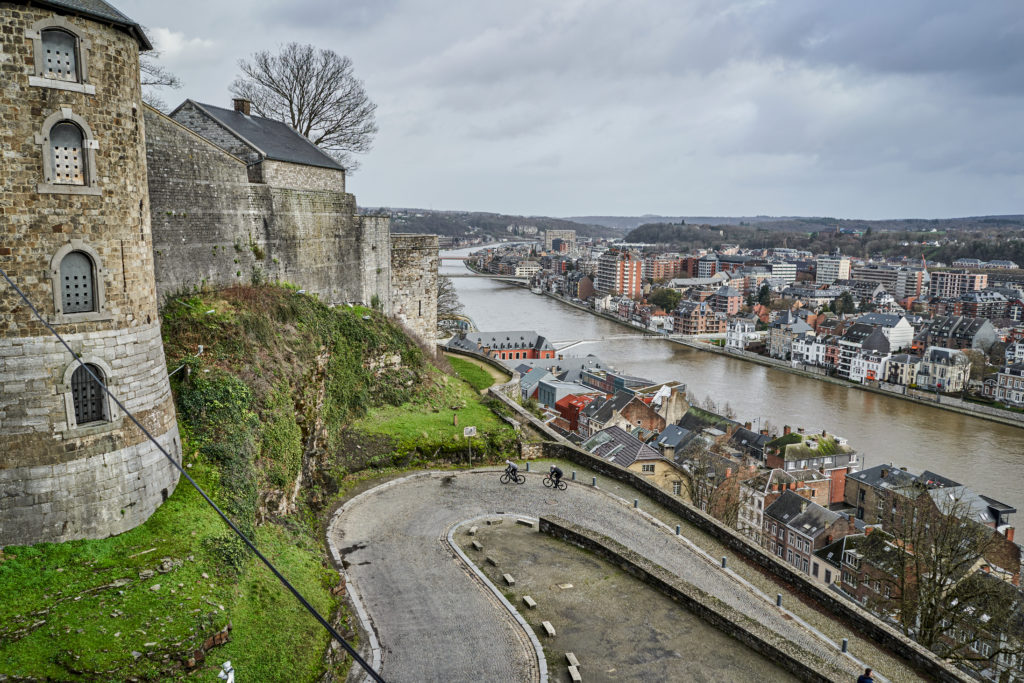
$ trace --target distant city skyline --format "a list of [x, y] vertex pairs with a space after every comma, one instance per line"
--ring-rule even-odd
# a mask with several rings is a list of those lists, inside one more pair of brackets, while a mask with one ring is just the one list
[[350, 176], [349, 187], [363, 205], [544, 215], [833, 216], [839, 218], [931, 218], [1024, 213], [1024, 22], [1018, 4], [1006, 0], [977, 4], [916, 0], [900, 3], [824, 4], [809, 0], [713, 2], [519, 2], [427, 3], [410, 0], [249, 2], [243, 12], [228, 2], [112, 0], [114, 6], [146, 27], [163, 54], [160, 62], [183, 80], [184, 88], [162, 94], [172, 108], [186, 98], [227, 107], [239, 59], [295, 40], [348, 55], [378, 108], [379, 131], [372, 151], [358, 158], [362, 168]]

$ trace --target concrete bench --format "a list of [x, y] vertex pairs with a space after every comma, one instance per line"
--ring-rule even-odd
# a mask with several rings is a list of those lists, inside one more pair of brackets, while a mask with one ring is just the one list
[[549, 637], [555, 637], [556, 633], [555, 629], [549, 621], [543, 621], [542, 626]]
[[498, 564], [495, 559], [489, 556], [485, 558], [485, 561], [489, 564], [496, 567]]
[[518, 524], [519, 524], [533, 528], [533, 522], [530, 520], [521, 518], [516, 520]]
[[478, 541], [474, 540], [472, 543], [473, 548], [478, 551], [482, 550], [483, 548], [482, 544]]
[[530, 596], [523, 596], [523, 601], [529, 609], [535, 609], [537, 605], [536, 601]]
[[566, 652], [566, 658], [569, 665], [575, 667], [579, 667], [579, 663], [578, 659], [573, 652]]
[[503, 578], [507, 585], [511, 586], [515, 585], [515, 580], [511, 575], [507, 573], [503, 575]]
[[566, 590], [574, 588], [573, 584], [569, 583], [564, 583], [566, 584], [558, 584], [558, 588], [562, 590]]
[[494, 519], [492, 520], [487, 520], [487, 525], [498, 525], [502, 524], [503, 520], [501, 519]]
[[569, 666], [568, 671], [570, 675], [571, 681], [576, 682], [581, 682], [582, 678], [580, 674], [577, 666]]
[[478, 528], [477, 526], [471, 526], [469, 530], [468, 529], [468, 534], [472, 536], [472, 535], [476, 535]]

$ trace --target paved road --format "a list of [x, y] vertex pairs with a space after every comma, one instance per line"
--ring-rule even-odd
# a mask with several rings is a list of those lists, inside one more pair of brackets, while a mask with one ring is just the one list
[[833, 647], [791, 620], [785, 619], [779, 611], [618, 498], [585, 485], [571, 484], [567, 491], [556, 493], [542, 487], [540, 474], [527, 474], [526, 485], [500, 485], [497, 471], [479, 471], [448, 475], [434, 474], [403, 479], [369, 491], [343, 507], [330, 526], [329, 540], [345, 560], [347, 571], [371, 618], [382, 648], [382, 675], [389, 681], [517, 681], [538, 680], [537, 658], [525, 635], [498, 602], [458, 562], [444, 540], [451, 525], [482, 514], [556, 515], [611, 537], [774, 630], [800, 648], [855, 679], [859, 671]]

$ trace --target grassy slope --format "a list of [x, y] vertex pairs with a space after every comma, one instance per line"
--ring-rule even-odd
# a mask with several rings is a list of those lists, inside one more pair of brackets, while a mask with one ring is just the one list
[[484, 369], [473, 363], [465, 359], [452, 356], [448, 356], [447, 359], [459, 377], [467, 382], [475, 389], [482, 391], [488, 388], [494, 384], [494, 377]]
[[[451, 406], [460, 404], [460, 425], [475, 423], [484, 435], [473, 446], [494, 446], [494, 458], [514, 445], [514, 433], [483, 406], [473, 388], [425, 364], [420, 350], [397, 328], [369, 309], [328, 309], [313, 298], [270, 285], [186, 298], [165, 306], [163, 327], [169, 367], [188, 366], [173, 378], [187, 470], [325, 616], [341, 608], [329, 590], [338, 577], [326, 562], [317, 512], [357, 481], [374, 475], [374, 468], [418, 466], [438, 451], [455, 458], [463, 447], [460, 428], [451, 427]], [[326, 633], [245, 549], [183, 479], [172, 496], [145, 524], [125, 534], [102, 540], [5, 548], [0, 563], [0, 673], [63, 680], [167, 680], [187, 677], [180, 664], [209, 637], [231, 622], [231, 641], [212, 650], [198, 674], [209, 679], [221, 661], [230, 659], [246, 681], [307, 681], [322, 673]], [[336, 475], [315, 510], [300, 502], [299, 514], [256, 525], [259, 492], [287, 487], [299, 472], [307, 429], [319, 415], [329, 436], [324, 456]], [[387, 448], [375, 461], [350, 457], [342, 434], [360, 435], [380, 435]], [[170, 571], [140, 579], [140, 572], [158, 570], [166, 557]], [[317, 407], [316, 393], [325, 384], [326, 401]], [[206, 347], [202, 355], [195, 358], [198, 343]]]

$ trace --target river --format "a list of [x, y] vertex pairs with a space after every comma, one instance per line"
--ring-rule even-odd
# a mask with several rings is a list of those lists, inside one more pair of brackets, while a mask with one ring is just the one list
[[[823, 428], [849, 439], [850, 445], [862, 454], [864, 468], [887, 462], [918, 472], [928, 468], [1020, 510], [1024, 509], [1024, 430], [894, 398], [807, 378], [749, 362], [691, 349], [660, 338], [593, 341], [572, 347], [566, 355], [595, 354], [619, 370], [658, 381], [677, 380], [687, 383], [688, 391], [700, 400], [709, 395], [720, 405], [728, 403], [740, 422], [793, 426], [819, 432]], [[552, 341], [591, 340], [628, 333], [628, 328], [520, 287], [484, 278], [453, 278], [462, 304], [481, 330], [535, 330]], [[463, 263], [457, 261], [442, 261], [441, 273], [467, 272]], [[463, 256], [476, 248], [441, 252], [443, 256]]]

